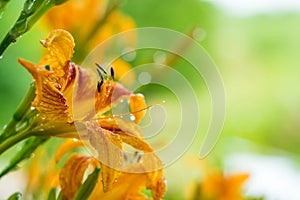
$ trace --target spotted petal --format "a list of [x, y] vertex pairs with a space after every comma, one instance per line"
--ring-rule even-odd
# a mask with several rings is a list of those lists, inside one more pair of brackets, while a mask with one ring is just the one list
[[119, 174], [118, 168], [119, 170], [122, 166], [123, 158], [122, 145], [122, 141], [118, 135], [111, 132], [107, 130], [103, 129], [95, 122], [88, 122], [87, 125], [88, 135], [90, 143], [94, 147], [98, 154], [98, 158], [101, 164], [101, 171], [103, 186], [103, 191], [105, 192], [111, 190], [112, 187]]
[[87, 168], [91, 162], [91, 157], [78, 154], [72, 154], [70, 158], [67, 161], [60, 173], [60, 182], [62, 193], [63, 199], [72, 199], [80, 187], [82, 183], [83, 176]]
[[32, 104], [41, 114], [55, 122], [55, 121], [62, 122], [72, 122], [72, 91], [75, 80], [78, 73], [78, 67], [74, 64], [70, 62], [73, 53], [74, 43], [72, 36], [68, 32], [61, 30], [53, 30], [41, 44], [48, 49], [48, 54], [41, 60], [39, 64], [34, 64], [28, 61], [22, 59], [18, 59], [19, 63], [25, 67], [32, 75], [35, 82], [36, 92], [36, 96]]

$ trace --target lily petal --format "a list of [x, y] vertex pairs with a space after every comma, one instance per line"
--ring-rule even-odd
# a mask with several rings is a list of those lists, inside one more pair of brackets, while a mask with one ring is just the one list
[[139, 123], [139, 122], [144, 116], [146, 112], [145, 110], [141, 110], [147, 107], [146, 106], [146, 105], [144, 97], [142, 94], [133, 94], [132, 96], [131, 94], [129, 101], [130, 109], [134, 116], [135, 116], [135, 120], [134, 121], [135, 123]]
[[103, 191], [106, 192], [110, 190], [115, 182], [119, 174], [119, 170], [115, 170], [121, 168], [123, 160], [122, 143], [120, 136], [109, 131], [101, 128], [96, 122], [88, 122], [87, 125], [88, 135], [90, 143], [94, 147], [98, 154], [98, 158], [101, 164], [101, 171], [103, 186]]
[[133, 93], [122, 86], [122, 85], [110, 80], [105, 80], [100, 89], [100, 92], [96, 90], [95, 99], [96, 97], [95, 108], [97, 115], [97, 116], [101, 116], [102, 114], [110, 109], [117, 103], [122, 99], [127, 97]]
[[62, 121], [72, 123], [72, 91], [76, 76], [78, 73], [78, 67], [74, 64], [70, 62], [73, 53], [74, 43], [73, 37], [66, 31], [58, 29], [51, 32], [46, 39], [41, 42], [48, 50], [48, 54], [41, 60], [39, 64], [34, 64], [28, 61], [22, 59], [18, 59], [19, 63], [25, 67], [32, 75], [35, 82], [36, 90], [36, 96], [32, 104], [32, 106], [36, 108], [43, 115], [52, 121]]
[[58, 163], [65, 154], [72, 150], [83, 146], [83, 144], [80, 140], [68, 139], [62, 143], [56, 151], [54, 158], [56, 163]]
[[62, 169], [60, 173], [60, 182], [62, 193], [63, 199], [72, 199], [80, 187], [82, 183], [83, 176], [85, 171], [89, 165], [91, 161], [91, 157], [78, 154], [72, 154]]
[[64, 73], [64, 68], [66, 64], [66, 62], [71, 60], [72, 56], [73, 56], [74, 50], [73, 50], [75, 45], [74, 40], [71, 34], [68, 32], [64, 30], [60, 29], [56, 29], [51, 32], [50, 33], [45, 40], [41, 40], [41, 44], [46, 48], [47, 48], [49, 54], [43, 59], [42, 60], [39, 64], [42, 65], [48, 64], [49, 65], [51, 70], [55, 71], [56, 72], [58, 76], [62, 76], [66, 73]]
[[140, 137], [143, 137], [143, 135], [142, 131], [138, 125], [134, 123], [126, 121], [120, 118], [107, 115], [106, 114], [105, 118], [99, 118], [98, 121], [100, 126], [105, 129], [109, 130], [113, 132], [124, 132], [128, 134]]

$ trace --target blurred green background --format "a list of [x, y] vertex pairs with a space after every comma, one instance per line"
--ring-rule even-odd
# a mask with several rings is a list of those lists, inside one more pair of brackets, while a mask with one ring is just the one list
[[[127, 0], [122, 3], [120, 9], [125, 13], [133, 18], [138, 27], [163, 27], [173, 29], [188, 34], [196, 28], [201, 34], [195, 38], [207, 51], [218, 66], [223, 79], [227, 98], [227, 114], [221, 138], [208, 159], [226, 169], [240, 169], [238, 164], [232, 166], [225, 160], [231, 156], [239, 154], [232, 163], [246, 162], [248, 157], [243, 160], [243, 155], [261, 155], [269, 157], [284, 158], [283, 162], [292, 163], [292, 168], [298, 173], [298, 177], [291, 175], [300, 183], [299, 163], [300, 143], [300, 88], [299, 83], [300, 67], [299, 63], [300, 43], [300, 11], [255, 12], [245, 15], [237, 14], [218, 5], [218, 1], [213, 3], [196, 0], [166, 0], [162, 1], [156, 0]], [[4, 126], [9, 120], [26, 91], [31, 80], [31, 76], [17, 62], [18, 57], [37, 62], [42, 56], [42, 48], [38, 41], [46, 36], [48, 32], [39, 24], [8, 48], [0, 62], [0, 127]], [[12, 1], [0, 20], [0, 39], [2, 39], [17, 17], [22, 5], [16, 1]], [[183, 198], [184, 192], [172, 175], [177, 169], [184, 170], [183, 161], [178, 161], [176, 167], [171, 167], [166, 170], [169, 177], [169, 187], [178, 189], [178, 192], [168, 192], [167, 197], [171, 199], [178, 195]], [[198, 136], [190, 149], [190, 153], [197, 156], [202, 136]], [[272, 195], [261, 193], [252, 187], [255, 182], [250, 181], [247, 186], [249, 194], [262, 195], [267, 197]], [[137, 58], [133, 63], [141, 63], [154, 52], [149, 52]], [[264, 165], [254, 158], [253, 162]], [[287, 170], [280, 173], [289, 173]], [[270, 183], [266, 186], [272, 188]], [[273, 191], [278, 193], [275, 187]], [[203, 88], [200, 85], [195, 87]]]

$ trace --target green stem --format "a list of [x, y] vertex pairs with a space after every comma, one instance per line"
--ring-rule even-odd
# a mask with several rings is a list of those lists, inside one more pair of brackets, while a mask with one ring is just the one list
[[31, 107], [32, 101], [34, 100], [35, 96], [35, 87], [34, 83], [31, 83], [28, 91], [22, 101], [17, 109], [18, 110], [14, 113], [13, 117], [16, 121], [20, 121], [24, 115]]
[[30, 110], [32, 101], [34, 100], [35, 96], [35, 87], [33, 83], [31, 83], [28, 91], [20, 104], [14, 114], [12, 119], [5, 128], [0, 136], [0, 142], [8, 137], [17, 133], [17, 132], [16, 128], [18, 124], [24, 117], [27, 111]]
[[67, 1], [68, 0], [26, 0], [24, 4], [21, 12], [18, 19], [17, 20], [0, 44], [0, 56], [3, 56], [2, 55], [9, 45], [14, 42], [22, 35], [28, 31], [49, 9], [56, 5], [62, 4], [63, 3]]
[[0, 144], [0, 155], [13, 146], [23, 140], [31, 136], [31, 132], [27, 129], [26, 129], [18, 134], [6, 139], [5, 141]]

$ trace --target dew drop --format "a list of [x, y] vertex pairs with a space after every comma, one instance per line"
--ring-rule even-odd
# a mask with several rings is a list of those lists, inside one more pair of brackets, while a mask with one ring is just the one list
[[57, 84], [56, 87], [58, 90], [61, 90], [62, 86], [59, 84]]
[[74, 143], [75, 142], [76, 142], [80, 141], [76, 138], [73, 138]]
[[46, 114], [41, 113], [40, 116], [41, 119], [44, 120], [46, 119]]
[[67, 121], [70, 123], [72, 123], [74, 120], [72, 116], [68, 116]]
[[135, 120], [135, 116], [134, 115], [130, 115], [130, 118], [133, 122]]
[[28, 121], [26, 121], [22, 123], [18, 123], [15, 128], [15, 129], [17, 132], [24, 128], [28, 125]]
[[32, 110], [35, 110], [35, 107], [31, 106], [30, 109], [30, 110], [34, 111]]
[[3, 55], [0, 55], [0, 60], [3, 59]]

